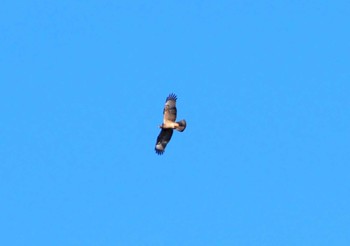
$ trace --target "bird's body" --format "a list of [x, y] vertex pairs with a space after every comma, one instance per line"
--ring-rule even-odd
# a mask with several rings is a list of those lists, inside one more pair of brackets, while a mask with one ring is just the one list
[[162, 129], [160, 133], [157, 138], [155, 149], [156, 153], [160, 155], [163, 154], [166, 146], [170, 140], [172, 136], [173, 132], [174, 129], [178, 131], [182, 132], [185, 130], [186, 126], [186, 122], [187, 121], [183, 120], [176, 122], [177, 113], [176, 102], [177, 98], [175, 94], [171, 93], [166, 99], [166, 100], [163, 112], [163, 124], [159, 126]]
[[175, 122], [167, 121], [165, 121], [161, 126], [160, 128], [167, 129], [176, 129], [174, 128], [178, 127], [179, 124]]

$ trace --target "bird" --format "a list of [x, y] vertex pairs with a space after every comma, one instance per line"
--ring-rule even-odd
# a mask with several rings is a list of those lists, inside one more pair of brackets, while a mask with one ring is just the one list
[[163, 123], [159, 126], [161, 130], [157, 138], [155, 147], [155, 151], [158, 155], [162, 155], [164, 152], [167, 145], [171, 139], [173, 132], [174, 129], [180, 132], [184, 131], [186, 127], [186, 120], [181, 120], [177, 122], [174, 121], [176, 121], [177, 111], [176, 105], [177, 97], [174, 93], [170, 93], [167, 97], [166, 99], [164, 108], [163, 113]]

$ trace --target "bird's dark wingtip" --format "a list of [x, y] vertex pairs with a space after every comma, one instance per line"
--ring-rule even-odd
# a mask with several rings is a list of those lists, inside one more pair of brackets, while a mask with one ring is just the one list
[[172, 93], [170, 93], [168, 97], [167, 96], [166, 101], [171, 100], [172, 100], [176, 102], [177, 98], [176, 94]]
[[164, 152], [164, 150], [160, 151], [162, 150], [155, 149], [155, 151], [158, 155], [162, 155]]

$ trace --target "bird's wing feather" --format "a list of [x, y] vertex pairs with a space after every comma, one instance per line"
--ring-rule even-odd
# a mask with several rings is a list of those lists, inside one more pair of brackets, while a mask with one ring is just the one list
[[171, 138], [173, 133], [173, 129], [162, 129], [157, 138], [156, 145], [155, 144], [155, 149], [156, 153], [160, 155], [163, 154], [166, 147]]
[[177, 98], [175, 94], [171, 93], [166, 99], [166, 100], [163, 112], [163, 122], [170, 121], [175, 122], [177, 114], [176, 103]]

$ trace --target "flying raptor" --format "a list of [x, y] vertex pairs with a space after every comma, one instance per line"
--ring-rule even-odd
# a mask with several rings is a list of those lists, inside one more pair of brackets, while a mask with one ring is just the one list
[[160, 125], [161, 131], [158, 136], [156, 141], [155, 150], [157, 154], [161, 155], [165, 152], [164, 151], [172, 136], [173, 132], [174, 129], [178, 131], [182, 132], [185, 130], [186, 126], [186, 122], [184, 119], [180, 121], [176, 122], [177, 111], [176, 104], [177, 96], [173, 93], [171, 93], [166, 99], [164, 108], [163, 113], [163, 123], [164, 124]]

